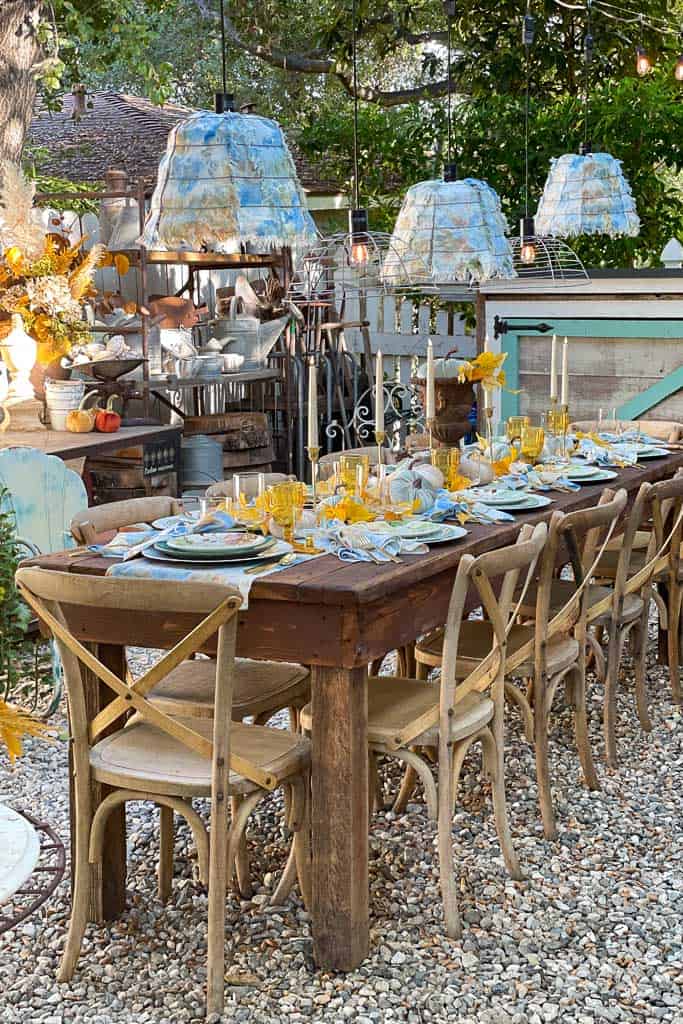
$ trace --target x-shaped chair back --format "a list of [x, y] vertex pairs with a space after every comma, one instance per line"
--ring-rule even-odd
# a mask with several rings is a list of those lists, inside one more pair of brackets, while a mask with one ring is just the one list
[[[237, 619], [242, 596], [233, 589], [213, 584], [185, 582], [179, 587], [170, 587], [165, 581], [120, 579], [63, 573], [34, 568], [22, 568], [15, 577], [20, 593], [53, 635], [60, 651], [65, 673], [74, 747], [91, 747], [104, 732], [127, 718], [133, 711], [190, 750], [214, 762], [222, 759], [235, 771], [267, 790], [276, 787], [274, 778], [247, 760], [230, 754], [229, 732], [231, 718]], [[75, 636], [68, 624], [69, 615], [76, 613], [79, 622], [87, 621], [87, 635], [91, 642], [107, 643], [107, 612], [138, 615], [150, 610], [170, 616], [190, 614], [203, 616], [198, 624], [134, 683], [127, 683], [100, 661], [98, 657]], [[217, 637], [216, 679], [213, 740], [208, 739], [182, 722], [167, 715], [145, 697], [175, 668], [203, 646], [216, 633]], [[81, 664], [107, 686], [116, 697], [93, 718], [88, 719]]]

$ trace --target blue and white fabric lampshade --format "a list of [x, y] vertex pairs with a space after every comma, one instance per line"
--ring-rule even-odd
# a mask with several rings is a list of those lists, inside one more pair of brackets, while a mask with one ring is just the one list
[[630, 187], [623, 174], [620, 161], [606, 153], [588, 153], [582, 154], [566, 154], [551, 161], [551, 168], [535, 218], [537, 234], [567, 238], [583, 235], [637, 236], [640, 229], [640, 222]]
[[[435, 179], [416, 184], [407, 191], [393, 231], [391, 246], [384, 263], [383, 274], [384, 281], [397, 287], [407, 283], [431, 286], [460, 282], [480, 282], [496, 278], [512, 278], [516, 277], [511, 247], [507, 237], [508, 225], [502, 212], [498, 194], [486, 183], [476, 179], [467, 178], [452, 180]], [[407, 275], [413, 279], [409, 282], [402, 280]]]
[[235, 253], [244, 245], [252, 252], [261, 253], [287, 246], [300, 253], [305, 251], [318, 237], [281, 128], [276, 122], [262, 117], [229, 110], [221, 113], [200, 111], [175, 126], [169, 134], [166, 152], [160, 163], [157, 181], [141, 242], [150, 249], [199, 251], [204, 248], [220, 253]]

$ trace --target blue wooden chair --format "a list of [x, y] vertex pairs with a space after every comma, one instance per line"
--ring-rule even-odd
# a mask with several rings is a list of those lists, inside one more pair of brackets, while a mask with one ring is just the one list
[[[14, 513], [18, 544], [29, 555], [45, 554], [75, 546], [70, 530], [71, 519], [88, 505], [87, 493], [81, 478], [58, 458], [29, 447], [13, 447], [0, 450], [0, 509]], [[63, 686], [61, 664], [53, 646], [52, 668], [53, 688], [45, 714], [46, 718], [55, 711], [60, 701]]]

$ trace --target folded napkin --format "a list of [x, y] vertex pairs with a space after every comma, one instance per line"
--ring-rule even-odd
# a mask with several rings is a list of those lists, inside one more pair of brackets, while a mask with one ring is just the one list
[[232, 516], [224, 512], [214, 512], [205, 519], [194, 523], [180, 522], [165, 530], [150, 529], [145, 531], [121, 532], [109, 542], [103, 545], [96, 544], [90, 545], [89, 549], [107, 557], [119, 557], [127, 560], [139, 554], [158, 541], [189, 534], [231, 530], [235, 526], [235, 521]]
[[365, 562], [372, 563], [389, 562], [401, 554], [423, 554], [428, 552], [428, 545], [419, 542], [372, 530], [365, 525], [361, 528], [345, 526], [337, 521], [330, 529], [317, 531], [314, 536], [314, 543], [317, 548], [336, 555], [343, 562]]
[[622, 449], [621, 451], [615, 447], [611, 446], [600, 447], [588, 438], [582, 438], [579, 445], [578, 455], [584, 458], [587, 463], [599, 466], [606, 466], [621, 467], [632, 466], [637, 463], [637, 458], [632, 458]]
[[520, 489], [527, 488], [532, 491], [543, 491], [556, 490], [564, 492], [572, 492], [580, 490], [580, 485], [575, 483], [564, 476], [558, 475], [551, 470], [547, 471], [542, 467], [532, 467], [517, 462], [511, 473], [499, 478], [497, 482], [503, 484], [511, 489]]
[[462, 525], [469, 522], [484, 525], [514, 521], [514, 517], [503, 510], [476, 501], [476, 487], [467, 492], [452, 495], [453, 504], [451, 513], [447, 518], [456, 520]]

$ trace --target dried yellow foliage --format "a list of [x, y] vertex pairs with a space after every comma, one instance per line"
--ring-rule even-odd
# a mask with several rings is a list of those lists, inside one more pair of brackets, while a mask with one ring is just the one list
[[0, 737], [8, 752], [10, 762], [14, 763], [15, 759], [23, 755], [23, 745], [22, 740], [24, 736], [40, 736], [47, 732], [48, 726], [0, 699]]

